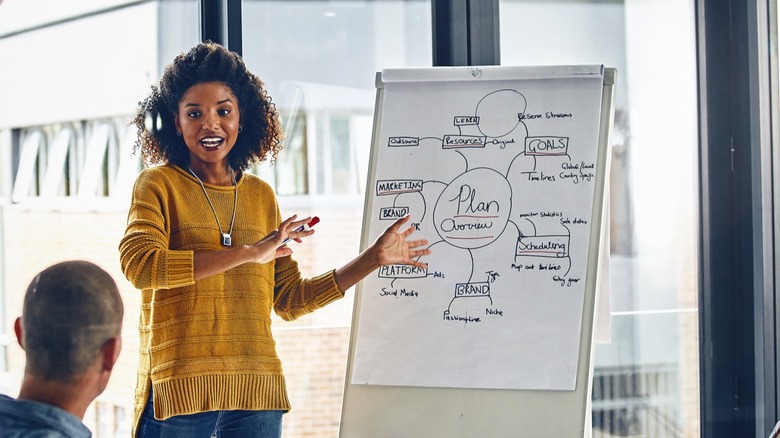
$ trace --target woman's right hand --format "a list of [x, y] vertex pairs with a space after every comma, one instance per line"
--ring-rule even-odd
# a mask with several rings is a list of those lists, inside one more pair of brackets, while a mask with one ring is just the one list
[[301, 227], [311, 221], [311, 216], [300, 220], [296, 220], [297, 214], [285, 219], [280, 225], [278, 229], [273, 231], [252, 246], [258, 251], [253, 261], [259, 263], [267, 263], [277, 258], [290, 255], [294, 251], [285, 244], [287, 237], [300, 243], [302, 238], [307, 237], [314, 233], [314, 229], [304, 230]]
[[292, 254], [292, 249], [285, 245], [285, 239], [289, 238], [300, 242], [302, 238], [312, 234], [314, 230], [295, 230], [307, 223], [311, 218], [296, 220], [297, 214], [280, 223], [279, 230], [275, 230], [254, 244], [236, 246], [228, 249], [214, 251], [212, 250], [196, 251], [193, 256], [194, 271], [193, 276], [197, 280], [221, 273], [247, 262], [264, 263], [272, 261], [276, 258]]

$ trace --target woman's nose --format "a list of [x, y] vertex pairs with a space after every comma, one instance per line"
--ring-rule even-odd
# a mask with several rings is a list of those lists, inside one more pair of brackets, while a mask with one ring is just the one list
[[214, 116], [208, 116], [204, 118], [204, 122], [203, 125], [204, 129], [215, 129], [220, 126], [219, 125], [218, 119]]

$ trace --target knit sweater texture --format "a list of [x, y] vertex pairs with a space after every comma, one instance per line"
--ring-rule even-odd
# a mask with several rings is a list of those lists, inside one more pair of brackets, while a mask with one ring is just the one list
[[302, 278], [296, 262], [289, 256], [265, 264], [247, 263], [220, 274], [194, 281], [193, 252], [222, 250], [220, 233], [227, 232], [233, 214], [234, 190], [238, 190], [235, 223], [232, 234], [232, 245], [254, 244], [278, 227], [281, 217], [275, 194], [270, 186], [252, 174], [242, 173], [235, 186], [204, 185], [223, 228], [221, 232], [200, 184], [192, 174], [172, 164], [143, 169], [136, 180], [125, 234], [119, 245], [121, 267], [126, 277], [142, 294], [139, 325], [140, 351], [134, 409], [133, 436], [152, 387], [155, 418], [163, 420], [172, 416], [216, 410], [290, 410], [282, 367], [271, 331], [271, 310], [288, 321], [322, 307], [344, 296], [336, 285], [333, 270], [313, 278]]

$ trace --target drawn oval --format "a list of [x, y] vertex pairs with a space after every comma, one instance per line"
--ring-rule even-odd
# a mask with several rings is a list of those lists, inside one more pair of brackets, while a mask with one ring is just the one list
[[436, 202], [433, 215], [435, 228], [442, 239], [455, 247], [467, 249], [475, 249], [488, 245], [496, 240], [503, 232], [506, 227], [511, 209], [511, 187], [505, 177], [495, 170], [486, 168], [477, 168], [466, 172], [455, 178], [443, 191]]
[[525, 97], [516, 90], [504, 89], [492, 92], [481, 99], [477, 105], [475, 115], [479, 117], [479, 128], [480, 132], [489, 137], [498, 138], [508, 135], [520, 124], [519, 115], [526, 112], [527, 104]]

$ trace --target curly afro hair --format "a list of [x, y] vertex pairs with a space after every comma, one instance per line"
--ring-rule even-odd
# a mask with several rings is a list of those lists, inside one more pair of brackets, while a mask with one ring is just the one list
[[229, 87], [237, 98], [243, 129], [227, 158], [233, 169], [244, 171], [255, 163], [270, 158], [273, 163], [282, 147], [281, 142], [283, 135], [277, 111], [261, 80], [249, 71], [240, 56], [218, 44], [209, 41], [199, 44], [188, 51], [177, 56], [165, 69], [158, 86], [153, 86], [149, 95], [139, 103], [136, 114], [131, 123], [137, 126], [138, 136], [134, 146], [134, 153], [140, 150], [143, 161], [148, 165], [171, 163], [185, 167], [189, 160], [189, 151], [183, 139], [176, 134], [174, 119], [180, 101], [188, 89], [197, 83], [220, 82]]

